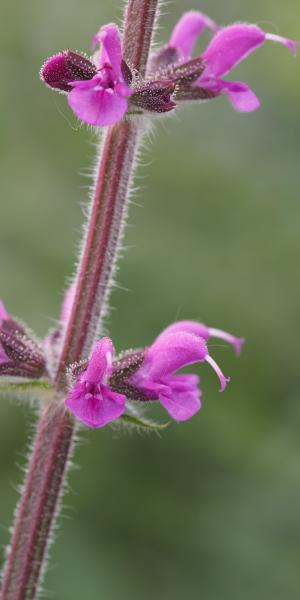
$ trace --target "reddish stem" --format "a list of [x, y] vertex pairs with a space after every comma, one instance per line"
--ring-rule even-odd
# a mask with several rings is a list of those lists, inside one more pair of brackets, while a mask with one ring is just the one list
[[127, 206], [128, 190], [132, 176], [138, 133], [135, 121], [125, 120], [108, 130], [104, 142], [98, 176], [96, 181], [91, 213], [77, 280], [75, 298], [66, 331], [63, 349], [57, 374], [57, 384], [60, 389], [64, 382], [65, 366], [88, 356], [98, 331], [98, 324], [104, 312], [116, 261], [119, 243], [123, 228]]
[[18, 509], [11, 546], [9, 550], [6, 567], [3, 577], [1, 599], [10, 600], [25, 600], [35, 598], [43, 571], [43, 567], [46, 556], [47, 544], [58, 509], [59, 500], [63, 487], [63, 481], [67, 466], [71, 448], [74, 426], [68, 414], [62, 414], [61, 410], [51, 404], [45, 408], [40, 420], [29, 463], [28, 470]]

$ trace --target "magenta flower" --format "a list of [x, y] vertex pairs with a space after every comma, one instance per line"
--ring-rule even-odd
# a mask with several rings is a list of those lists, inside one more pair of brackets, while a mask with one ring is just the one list
[[146, 349], [126, 352], [113, 361], [113, 346], [111, 340], [104, 338], [97, 343], [90, 359], [78, 377], [78, 367], [74, 367], [73, 374], [77, 373], [77, 380], [65, 402], [70, 410], [89, 427], [101, 427], [107, 423], [116, 419], [124, 413], [126, 399], [141, 402], [158, 401], [175, 421], [183, 421], [191, 418], [201, 407], [200, 399], [199, 378], [196, 374], [177, 374], [178, 371], [189, 365], [199, 362], [208, 362], [215, 371], [220, 381], [220, 391], [224, 391], [229, 378], [225, 377], [219, 366], [209, 354], [206, 343], [209, 337], [218, 337], [230, 343], [239, 354], [243, 340], [223, 331], [211, 328], [193, 321], [182, 321], [169, 326], [159, 335], [151, 346]]
[[[78, 118], [87, 123], [99, 127], [112, 125], [126, 114], [161, 113], [172, 111], [176, 107], [176, 102], [211, 99], [224, 93], [237, 111], [249, 112], [258, 108], [259, 100], [247, 84], [223, 79], [234, 67], [267, 40], [277, 42], [287, 46], [295, 55], [297, 45], [294, 41], [277, 35], [266, 33], [256, 25], [246, 24], [235, 24], [222, 28], [206, 15], [196, 11], [189, 11], [183, 15], [173, 30], [168, 44], [152, 56], [146, 79], [142, 77], [127, 64], [122, 57], [120, 34], [117, 26], [113, 24], [104, 25], [93, 38], [94, 48], [98, 43], [102, 46], [90, 59], [85, 56], [69, 50], [63, 51], [47, 60], [40, 71], [41, 79], [50, 87], [61, 92], [67, 92], [69, 105]], [[205, 28], [210, 29], [214, 35], [212, 41], [204, 52], [196, 58], [190, 58], [195, 44]]]
[[122, 62], [120, 34], [116, 24], [109, 24], [102, 27], [93, 39], [93, 47], [101, 43], [101, 50], [95, 54], [93, 63], [84, 57], [70, 51], [66, 51], [52, 57], [46, 62], [41, 71], [41, 77], [50, 87], [64, 91], [68, 91], [68, 103], [78, 118], [91, 125], [100, 126], [108, 126], [122, 118], [128, 107], [127, 97], [131, 95], [132, 91], [125, 83], [121, 68]]
[[219, 27], [207, 17], [201, 13], [192, 11], [184, 14], [177, 24], [171, 36], [168, 47], [176, 52], [175, 58], [180, 62], [189, 60], [195, 43], [205, 27], [209, 27], [215, 34], [208, 47], [201, 56], [203, 67], [199, 78], [190, 87], [190, 95], [186, 89], [182, 99], [188, 100], [197, 99], [197, 95], [192, 94], [193, 89], [197, 88], [203, 92], [211, 93], [212, 97], [225, 93], [235, 109], [240, 112], [249, 112], [257, 109], [260, 103], [257, 97], [246, 83], [225, 81], [222, 77], [227, 74], [246, 57], [269, 40], [283, 44], [290, 49], [292, 53], [296, 55], [297, 43], [287, 38], [265, 32], [255, 25], [247, 24], [234, 24], [224, 28]]
[[151, 400], [158, 399], [160, 403], [167, 411], [172, 418], [178, 421], [183, 421], [191, 418], [201, 407], [200, 397], [201, 392], [198, 386], [199, 382], [199, 376], [192, 374], [176, 374], [177, 371], [189, 365], [199, 362], [207, 362], [213, 367], [219, 378], [221, 386], [219, 391], [223, 391], [230, 379], [225, 376], [213, 358], [209, 355], [205, 340], [197, 334], [192, 331], [194, 325], [196, 330], [198, 323], [186, 322], [173, 324], [162, 332], [154, 342], [145, 352], [143, 363], [133, 376], [129, 379], [129, 383], [142, 392], [146, 399]]
[[102, 338], [95, 346], [87, 367], [79, 376], [73, 388], [70, 392], [65, 402], [66, 406], [84, 423], [89, 427], [94, 428], [99, 428], [121, 416], [125, 410], [126, 397], [112, 390], [109, 386], [108, 382], [112, 372], [112, 363], [114, 350], [112, 342], [109, 338]]

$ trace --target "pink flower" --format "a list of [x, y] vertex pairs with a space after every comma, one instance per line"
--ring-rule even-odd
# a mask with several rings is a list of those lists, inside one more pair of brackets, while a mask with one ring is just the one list
[[102, 338], [95, 346], [87, 367], [79, 376], [73, 388], [70, 392], [65, 402], [66, 406], [71, 410], [75, 416], [89, 427], [94, 428], [99, 428], [121, 416], [125, 410], [126, 396], [113, 391], [109, 386], [108, 382], [109, 378], [112, 373], [112, 363], [114, 350], [112, 342], [109, 338]]
[[93, 45], [101, 44], [101, 50], [95, 54], [93, 62], [78, 54], [68, 50], [50, 58], [41, 69], [41, 77], [46, 84], [52, 88], [68, 92], [68, 101], [70, 106], [79, 119], [91, 125], [98, 126], [110, 126], [123, 117], [128, 107], [128, 97], [133, 93], [125, 83], [121, 68], [122, 64], [121, 43], [119, 31], [115, 24], [109, 24], [102, 27], [93, 39]]
[[[193, 82], [192, 87], [208, 92], [215, 96], [225, 93], [235, 109], [240, 112], [249, 112], [257, 109], [260, 103], [257, 97], [247, 84], [240, 82], [232, 82], [224, 80], [223, 76], [227, 74], [245, 58], [268, 40], [280, 43], [289, 48], [292, 53], [296, 55], [297, 43], [287, 38], [272, 34], [266, 33], [256, 25], [246, 24], [234, 24], [224, 28], [220, 28], [212, 21], [201, 13], [192, 11], [184, 14], [177, 24], [171, 36], [168, 47], [175, 50], [177, 58], [180, 62], [186, 61], [190, 58], [194, 44], [205, 27], [209, 27], [215, 34], [208, 47], [201, 56], [204, 67], [200, 76], [197, 81]], [[193, 99], [192, 92], [189, 97], [186, 93], [184, 99]]]
[[188, 321], [183, 321], [170, 326], [163, 331], [149, 348], [145, 350], [144, 361], [134, 375], [130, 377], [129, 383], [141, 391], [145, 398], [150, 400], [157, 399], [167, 411], [172, 418], [178, 421], [183, 421], [191, 418], [201, 407], [200, 397], [201, 392], [198, 386], [199, 382], [199, 376], [192, 374], [176, 374], [177, 371], [189, 365], [199, 362], [208, 362], [218, 375], [221, 384], [220, 391], [224, 391], [227, 383], [230, 379], [225, 376], [215, 361], [209, 354], [205, 340], [199, 333], [209, 336], [208, 329], [200, 324]]
[[193, 321], [182, 321], [171, 325], [159, 335], [151, 346], [142, 350], [124, 352], [119, 358], [113, 360], [113, 346], [110, 338], [104, 338], [96, 344], [90, 360], [78, 378], [65, 403], [74, 414], [89, 427], [101, 427], [107, 423], [116, 419], [124, 413], [126, 399], [141, 402], [158, 401], [175, 421], [184, 421], [190, 418], [201, 408], [199, 382], [198, 374], [176, 374], [180, 370], [190, 364], [207, 361], [215, 371], [220, 381], [220, 391], [224, 391], [229, 380], [209, 353], [206, 342], [210, 337], [218, 337], [230, 343], [239, 354], [243, 340], [221, 330], [215, 329]]

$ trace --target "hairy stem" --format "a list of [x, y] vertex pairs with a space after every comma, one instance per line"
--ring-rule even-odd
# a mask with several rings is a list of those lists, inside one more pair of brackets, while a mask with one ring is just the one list
[[104, 313], [113, 273], [115, 267], [118, 249], [125, 219], [129, 186], [131, 182], [138, 136], [138, 129], [134, 120], [125, 120], [108, 130], [102, 147], [101, 158], [96, 180], [91, 213], [79, 269], [74, 302], [66, 332], [63, 349], [57, 375], [57, 384], [59, 388], [63, 383], [66, 364], [70, 364], [88, 356], [98, 331], [99, 322]]
[[45, 408], [38, 425], [36, 436], [30, 459], [26, 478], [17, 512], [12, 541], [9, 548], [7, 562], [2, 581], [1, 600], [30, 600], [36, 597], [46, 558], [47, 545], [59, 506], [59, 500], [63, 487], [64, 476], [66, 471], [72, 445], [74, 426], [69, 415], [51, 404]]
[[[59, 393], [65, 389], [65, 370], [70, 363], [86, 357], [91, 349], [99, 320], [104, 313], [117, 256], [118, 246], [122, 233], [130, 184], [133, 176], [136, 150], [139, 137], [138, 126], [134, 121], [124, 120], [108, 130], [103, 143], [83, 248], [76, 281], [76, 291], [70, 316], [67, 324], [64, 342], [56, 378], [56, 386]], [[2, 580], [1, 600], [34, 600], [37, 596], [45, 566], [52, 530], [57, 514], [73, 441], [75, 427], [73, 420], [56, 401], [44, 407], [38, 425], [10, 545]], [[145, 74], [159, 0], [129, 0], [125, 21], [123, 46], [125, 59], [143, 75]]]

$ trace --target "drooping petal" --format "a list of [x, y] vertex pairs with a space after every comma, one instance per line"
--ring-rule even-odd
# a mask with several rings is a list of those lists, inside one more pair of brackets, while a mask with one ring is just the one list
[[90, 359], [89, 360], [88, 366], [83, 376], [85, 381], [94, 384], [100, 383], [104, 383], [104, 377], [109, 377], [112, 372], [112, 361], [114, 353], [114, 347], [112, 342], [109, 337], [105, 337], [98, 341], [95, 345]]
[[96, 80], [91, 87], [91, 81], [83, 82], [73, 82], [74, 87], [68, 96], [68, 103], [78, 118], [91, 125], [98, 126], [110, 126], [123, 117], [127, 109], [128, 104], [126, 99], [117, 93], [111, 88], [104, 89], [99, 81], [98, 76], [93, 79]]
[[177, 50], [181, 58], [179, 59], [188, 60], [192, 53], [193, 48], [198, 38], [206, 27], [210, 29], [214, 32], [218, 30], [218, 25], [206, 15], [197, 11], [190, 11], [183, 14], [181, 18], [176, 25], [172, 33], [168, 46]]
[[264, 43], [266, 37], [264, 32], [258, 27], [254, 25], [242, 24], [235, 24], [222, 29], [215, 35], [202, 56], [207, 64], [203, 77], [204, 78], [214, 77], [218, 78], [230, 72], [234, 67], [251, 53]]
[[121, 63], [122, 57], [120, 33], [118, 28], [113, 22], [100, 28], [99, 32], [94, 37], [92, 41], [94, 48], [98, 43], [102, 44], [99, 64], [100, 68], [104, 65], [109, 65], [112, 67], [113, 79], [122, 80], [123, 78], [121, 71]]
[[258, 109], [260, 105], [260, 101], [256, 95], [247, 84], [242, 83], [238, 82], [227, 82], [223, 81], [221, 89], [225, 93], [235, 110], [242, 113], [247, 112], [252, 112]]
[[99, 428], [120, 417], [125, 412], [125, 407], [126, 397], [110, 390], [107, 386], [102, 386], [96, 395], [88, 392], [84, 389], [83, 384], [77, 384], [68, 397], [65, 402], [70, 411], [87, 426], [93, 428]]
[[190, 333], [180, 331], [176, 333], [171, 333], [154, 342], [146, 351], [144, 361], [140, 369], [137, 371], [136, 376], [146, 377], [150, 379], [158, 380], [177, 371], [191, 364], [204, 361], [208, 353], [208, 351], [204, 340]]
[[201, 391], [198, 387], [199, 379], [196, 375], [176, 375], [172, 377], [165, 378], [165, 382], [168, 383], [169, 389], [167, 388], [159, 394], [159, 400], [163, 407], [165, 408], [172, 418], [178, 421], [184, 421], [190, 419], [201, 407], [200, 396], [201, 398]]

